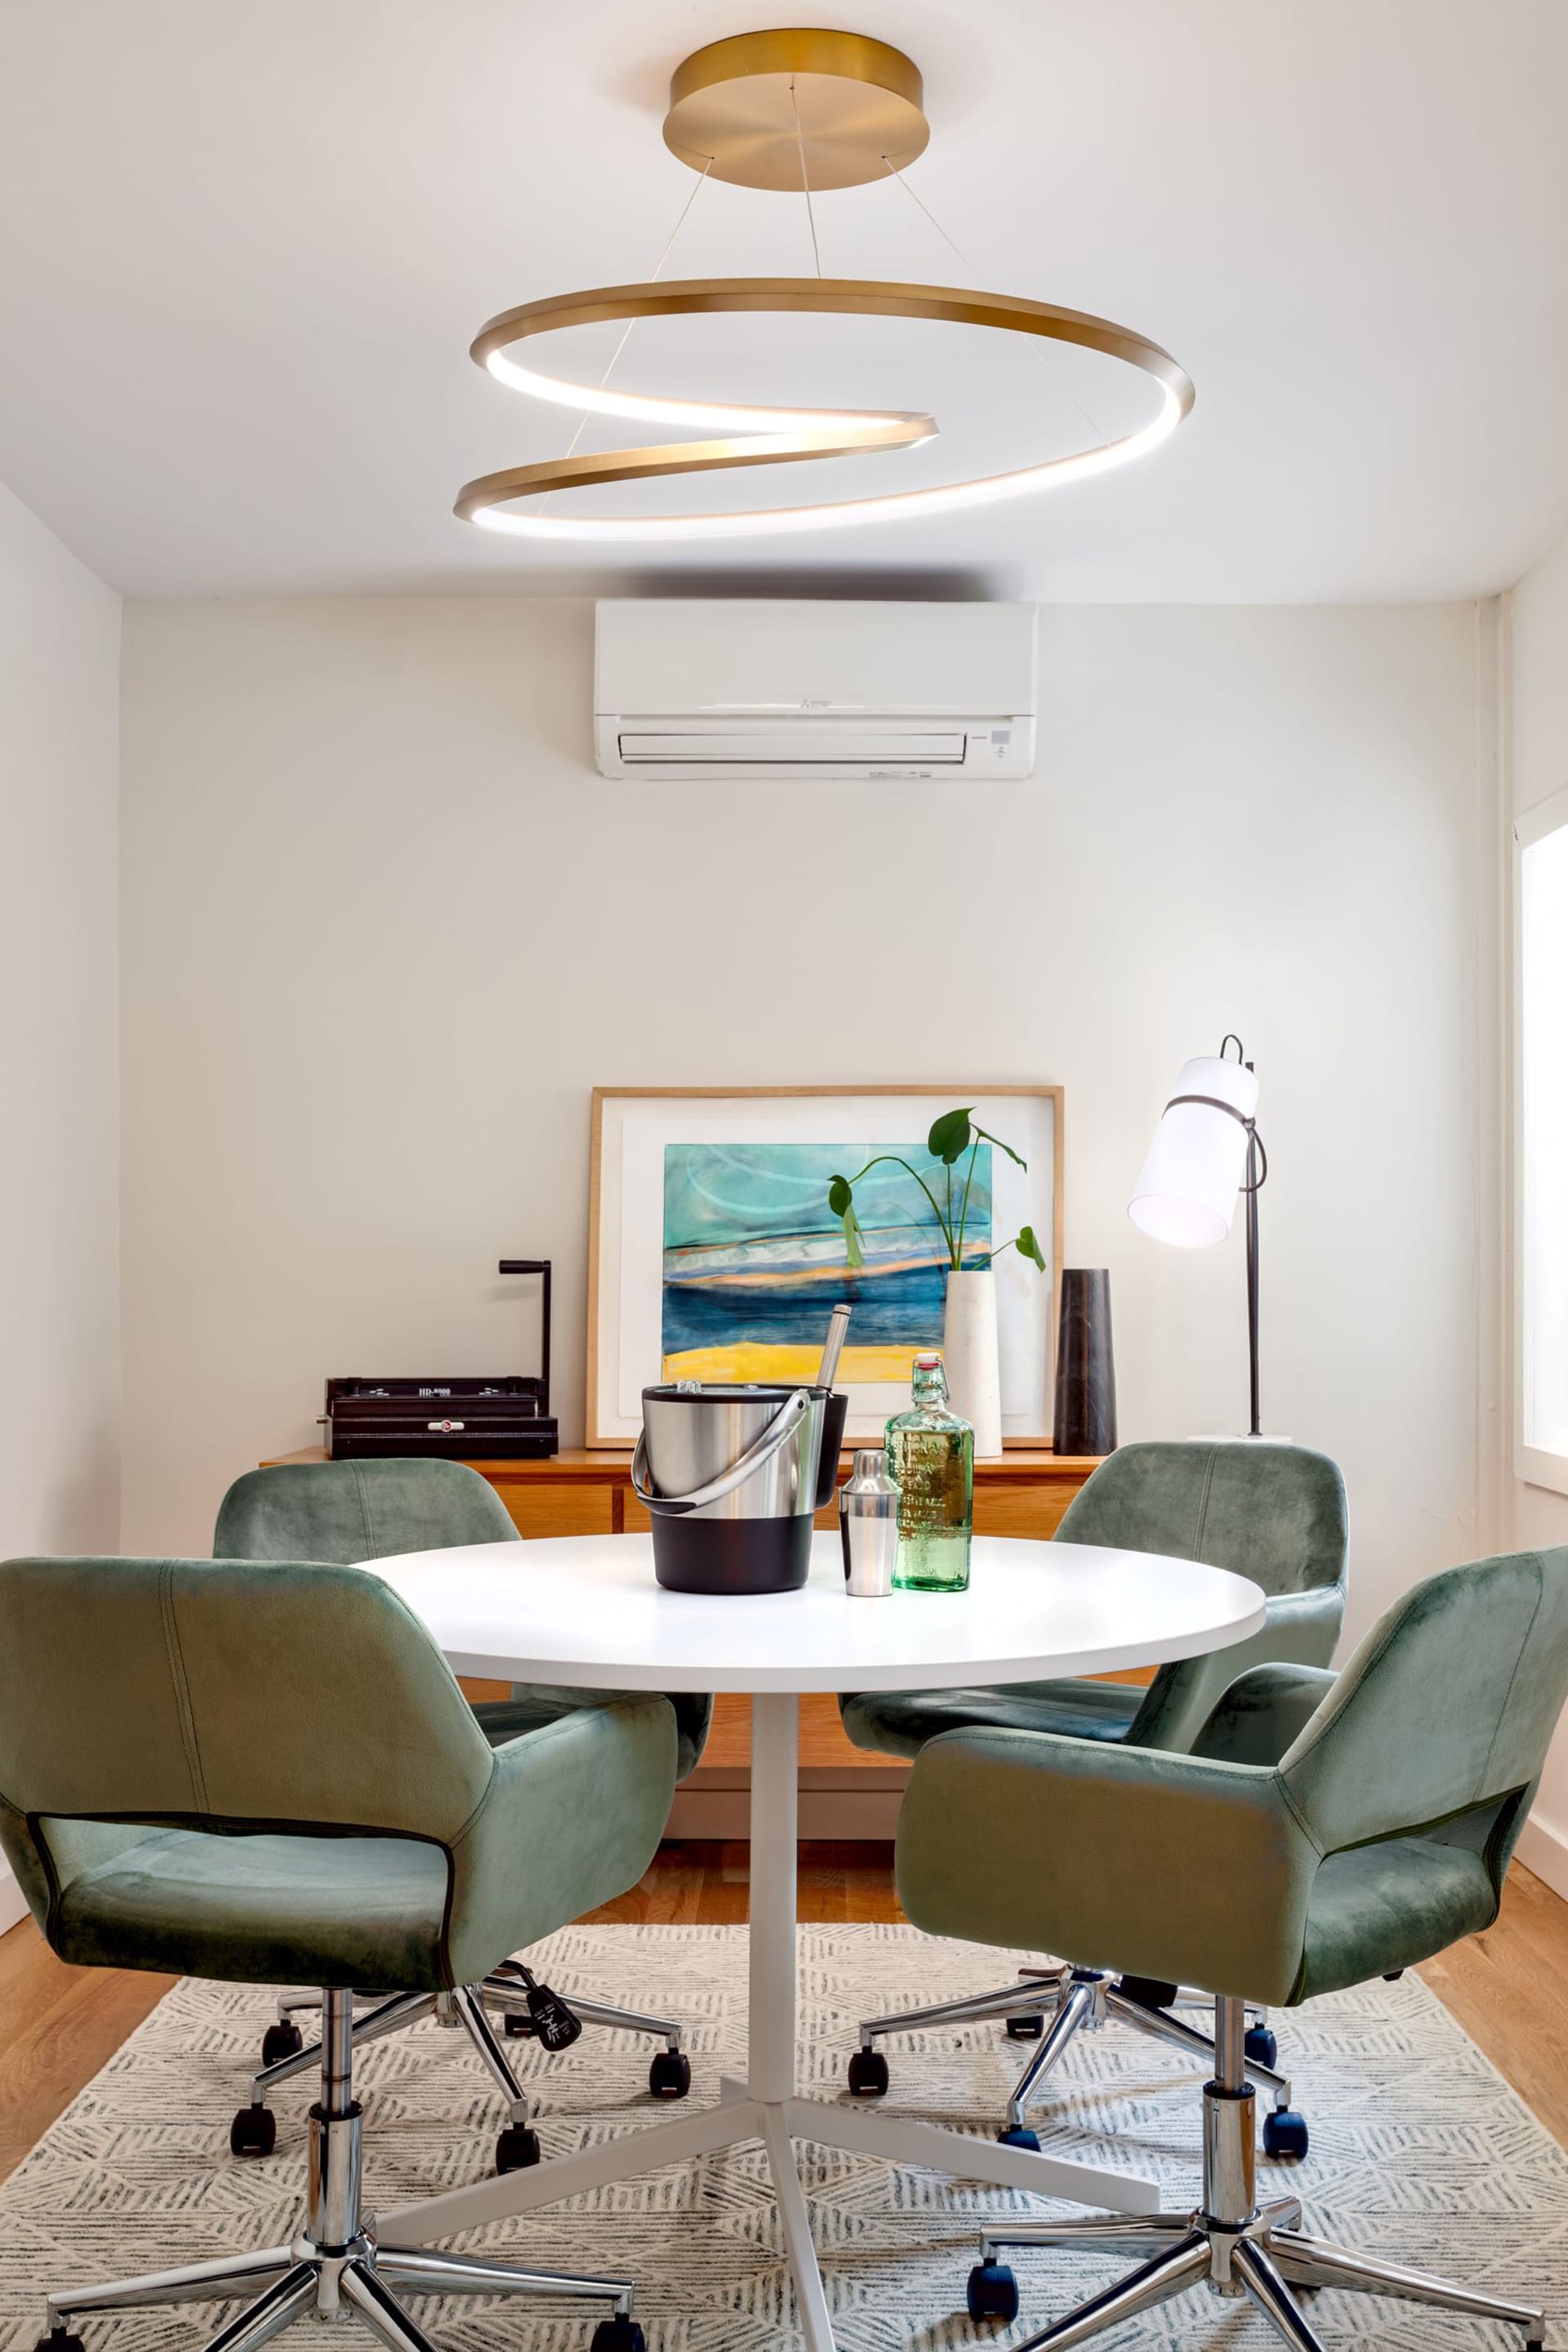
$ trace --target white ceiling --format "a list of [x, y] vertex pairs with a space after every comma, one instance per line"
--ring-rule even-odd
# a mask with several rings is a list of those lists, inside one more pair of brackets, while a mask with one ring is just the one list
[[[923, 68], [933, 140], [909, 181], [967, 256], [963, 268], [896, 185], [822, 197], [817, 216], [826, 272], [969, 282], [1106, 313], [1165, 342], [1196, 380], [1197, 408], [1172, 444], [1120, 475], [967, 515], [724, 547], [666, 547], [628, 557], [499, 541], [451, 518], [451, 499], [469, 476], [564, 449], [574, 419], [522, 401], [472, 367], [468, 341], [493, 311], [548, 292], [647, 276], [693, 183], [658, 136], [670, 67], [703, 41], [784, 17], [731, 0], [0, 0], [0, 477], [113, 585], [138, 595], [487, 590], [552, 593], [740, 584], [1134, 600], [1434, 600], [1500, 589], [1568, 526], [1568, 6], [1563, 0], [846, 0], [814, 16], [896, 40]], [[816, 499], [1026, 462], [1086, 437], [1073, 403], [1114, 424], [1125, 394], [1103, 372], [973, 330], [741, 320], [637, 327], [616, 381], [652, 389], [932, 408], [944, 432], [930, 450], [745, 477], [747, 502]], [[703, 189], [667, 274], [805, 271], [811, 257], [799, 202], [713, 184]], [[551, 351], [597, 376], [611, 346], [584, 336]], [[664, 487], [599, 494], [600, 502], [669, 502]], [[717, 505], [728, 490], [700, 479], [676, 499]], [[586, 446], [637, 437], [605, 423]]]

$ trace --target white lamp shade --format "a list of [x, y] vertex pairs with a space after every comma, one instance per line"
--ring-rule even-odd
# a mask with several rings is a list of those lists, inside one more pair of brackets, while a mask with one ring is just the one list
[[1229, 1233], [1245, 1172], [1249, 1137], [1241, 1120], [1255, 1118], [1259, 1087], [1255, 1073], [1235, 1060], [1198, 1056], [1184, 1066], [1173, 1095], [1209, 1097], [1232, 1107], [1237, 1118], [1207, 1103], [1178, 1102], [1164, 1110], [1129, 1204], [1129, 1217], [1143, 1233], [1177, 1246], [1203, 1247], [1222, 1242]]

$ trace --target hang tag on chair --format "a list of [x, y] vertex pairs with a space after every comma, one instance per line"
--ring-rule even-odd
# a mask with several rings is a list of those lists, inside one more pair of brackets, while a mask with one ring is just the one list
[[534, 2035], [546, 2050], [555, 2053], [571, 2046], [582, 2035], [583, 2024], [563, 1999], [523, 1969], [527, 2003]]

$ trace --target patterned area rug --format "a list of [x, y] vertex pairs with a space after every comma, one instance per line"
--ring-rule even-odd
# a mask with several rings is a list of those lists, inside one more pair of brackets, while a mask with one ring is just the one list
[[[1277, 2017], [1282, 2055], [1311, 2127], [1311, 2153], [1288, 2178], [1307, 2206], [1307, 2227], [1496, 2292], [1545, 2298], [1549, 2343], [1568, 2347], [1568, 2159], [1424, 1986], [1409, 1975]], [[180, 2263], [287, 2237], [301, 2212], [308, 2077], [277, 2094], [278, 2149], [264, 2162], [232, 2159], [226, 2138], [273, 2006], [268, 1991], [187, 1980], [167, 1998], [0, 2190], [0, 2346], [30, 2346], [41, 2325], [41, 2286]], [[792, 2352], [796, 2346], [777, 2225], [756, 2151], [742, 2147], [469, 2238], [549, 2265], [633, 2274], [651, 2352]], [[1012, 2329], [973, 2328], [963, 2313], [963, 2285], [982, 2218], [1048, 2203], [805, 2146], [799, 2152], [842, 2352], [934, 2352], [1016, 2343], [1116, 2274], [1106, 2259], [1021, 2255], [1022, 2316]], [[485, 2174], [502, 2116], [462, 2032], [427, 2024], [367, 2050], [356, 2078], [366, 2105], [367, 2202], [384, 2208]], [[1172, 2206], [1192, 2202], [1199, 2178], [1200, 2074], [1143, 2037], [1112, 2027], [1079, 2040], [1039, 2121], [1042, 2142], [1161, 2178]], [[695, 2101], [710, 2100], [743, 2059], [746, 1942], [743, 1929], [618, 1927], [567, 1930], [541, 1948], [540, 1971], [564, 1989], [667, 2009], [690, 2021]], [[906, 1927], [810, 1927], [800, 1932], [802, 2087], [836, 2095], [858, 2016], [1006, 1981], [995, 1952], [929, 1939]], [[552, 2061], [527, 2041], [510, 2044], [536, 2100], [547, 2155], [670, 2113], [646, 2094], [647, 2044], [589, 2029], [571, 2053]], [[988, 2132], [1026, 2051], [990, 2025], [893, 2043], [891, 2105]], [[593, 2327], [592, 2307], [423, 2301], [417, 2317], [454, 2352], [582, 2352]], [[1377, 2298], [1318, 2296], [1313, 2319], [1329, 2346], [1377, 2344], [1396, 2352], [1471, 2352], [1521, 2341], [1518, 2334]], [[1260, 2316], [1196, 2292], [1106, 2339], [1139, 2352], [1251, 2352], [1275, 2341]], [[130, 2315], [88, 2326], [89, 2352], [194, 2352], [237, 2306]]]

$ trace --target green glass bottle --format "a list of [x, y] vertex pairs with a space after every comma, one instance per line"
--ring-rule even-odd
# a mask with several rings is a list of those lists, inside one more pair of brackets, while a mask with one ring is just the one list
[[945, 1375], [940, 1353], [917, 1356], [913, 1370], [913, 1405], [889, 1421], [885, 1431], [888, 1471], [900, 1490], [894, 1581], [895, 1589], [950, 1592], [968, 1587], [973, 1515], [973, 1432], [970, 1424], [947, 1408]]

